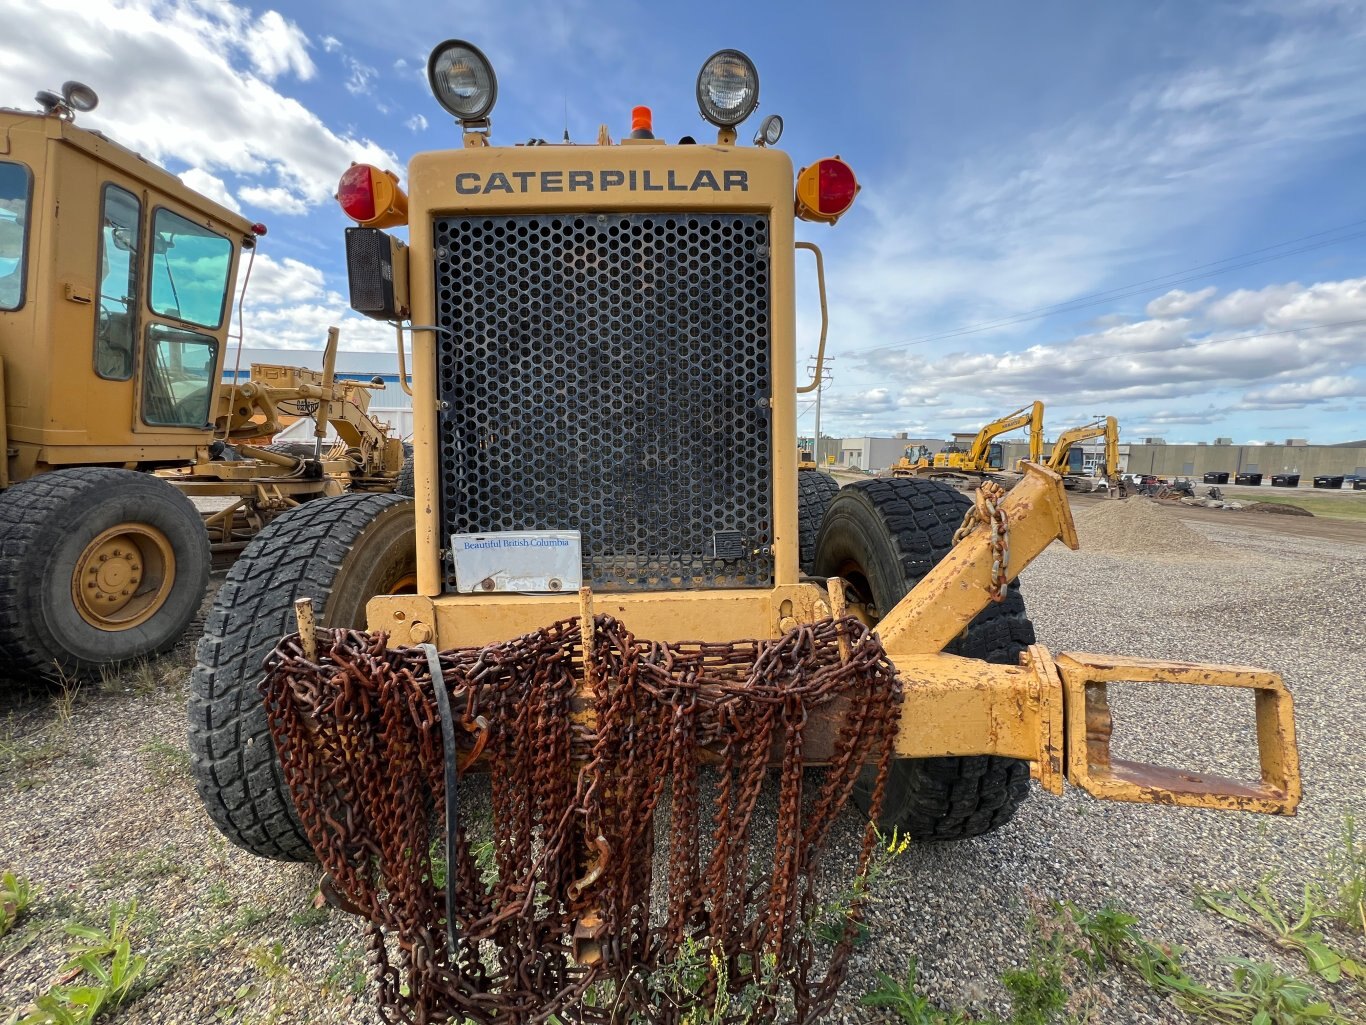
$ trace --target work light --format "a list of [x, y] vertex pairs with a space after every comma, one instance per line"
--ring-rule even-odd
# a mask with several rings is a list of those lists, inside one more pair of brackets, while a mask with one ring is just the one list
[[749, 57], [737, 50], [726, 49], [717, 52], [707, 59], [698, 76], [696, 90], [700, 110], [704, 118], [715, 126], [723, 128], [733, 127], [745, 120], [757, 105], [759, 86], [757, 71]]
[[764, 118], [755, 134], [753, 141], [754, 145], [762, 147], [776, 145], [782, 134], [784, 125], [781, 116], [773, 113]]
[[434, 49], [428, 61], [428, 77], [433, 94], [442, 107], [463, 123], [478, 122], [486, 119], [494, 105], [497, 95], [497, 82], [490, 62], [478, 48], [461, 40], [446, 40]]

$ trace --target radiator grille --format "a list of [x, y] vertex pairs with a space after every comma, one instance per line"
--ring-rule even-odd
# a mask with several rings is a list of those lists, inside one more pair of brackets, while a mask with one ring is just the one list
[[769, 239], [767, 218], [752, 215], [586, 214], [557, 217], [438, 218], [435, 228], [438, 352], [442, 467], [441, 514], [445, 533], [577, 529], [582, 533], [585, 582], [609, 590], [770, 586], [773, 580], [770, 409]]

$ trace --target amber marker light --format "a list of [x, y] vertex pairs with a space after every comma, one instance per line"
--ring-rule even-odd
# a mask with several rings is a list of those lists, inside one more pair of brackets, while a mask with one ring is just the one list
[[384, 228], [407, 224], [408, 198], [399, 185], [397, 175], [367, 164], [353, 164], [341, 177], [335, 197], [346, 215], [364, 227]]
[[820, 159], [799, 172], [796, 189], [796, 216], [803, 220], [834, 224], [851, 206], [860, 187], [851, 168], [838, 157]]

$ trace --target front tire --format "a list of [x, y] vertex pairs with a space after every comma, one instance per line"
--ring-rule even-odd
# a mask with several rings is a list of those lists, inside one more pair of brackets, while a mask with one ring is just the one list
[[202, 604], [210, 567], [209, 543], [202, 520], [192, 503], [169, 483], [149, 474], [107, 467], [79, 467], [46, 472], [0, 493], [0, 666], [45, 676], [97, 677], [103, 667], [162, 652], [174, 645]]
[[190, 679], [189, 744], [196, 788], [217, 828], [232, 842], [258, 856], [285, 861], [308, 861], [314, 858], [293, 807], [269, 731], [260, 689], [264, 659], [282, 637], [296, 630], [293, 603], [298, 598], [313, 598], [322, 627], [364, 627], [366, 602], [375, 595], [411, 590], [417, 561], [413, 502], [394, 495], [358, 493], [312, 500], [273, 520], [243, 551], [217, 594], [198, 647], [197, 662]]
[[817, 536], [829, 505], [840, 489], [840, 484], [830, 476], [817, 470], [798, 470], [798, 511], [799, 565], [802, 572], [809, 574], [812, 570]]
[[[890, 611], [953, 547], [953, 536], [971, 502], [966, 495], [939, 481], [914, 478], [894, 478], [858, 482], [842, 489], [829, 506], [816, 544], [815, 575], [845, 577], [876, 619]], [[995, 756], [959, 756], [924, 759], [896, 759], [891, 767], [878, 826], [885, 831], [897, 830], [918, 840], [956, 840], [984, 834], [1004, 825], [1028, 796], [1028, 762]], [[1017, 582], [1011, 582], [1005, 601], [988, 605], [944, 651], [999, 664], [1018, 664], [1020, 653], [1036, 639]], [[868, 812], [873, 772], [868, 769], [855, 788], [854, 797], [859, 807]]]

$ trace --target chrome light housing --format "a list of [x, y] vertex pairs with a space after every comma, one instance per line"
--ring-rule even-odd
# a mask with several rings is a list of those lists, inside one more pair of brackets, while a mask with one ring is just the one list
[[778, 114], [771, 114], [764, 118], [756, 132], [753, 141], [754, 145], [762, 147], [776, 145], [781, 137], [783, 130], [783, 119]]
[[696, 92], [700, 111], [706, 120], [720, 128], [734, 127], [744, 121], [758, 104], [759, 84], [757, 69], [748, 56], [739, 50], [725, 49], [711, 55], [703, 65], [697, 79]]
[[462, 40], [451, 39], [441, 43], [431, 53], [427, 68], [429, 83], [434, 96], [440, 105], [462, 123], [485, 121], [493, 107], [497, 96], [497, 81], [490, 62], [478, 48]]

